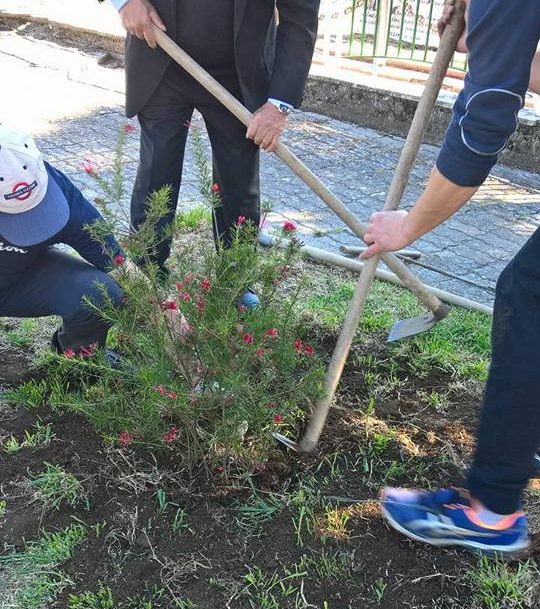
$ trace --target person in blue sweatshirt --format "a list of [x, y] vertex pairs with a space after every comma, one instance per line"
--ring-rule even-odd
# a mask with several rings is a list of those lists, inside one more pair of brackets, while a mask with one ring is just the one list
[[[72, 357], [77, 355], [90, 356], [96, 349], [105, 347], [109, 325], [87, 301], [99, 307], [107, 297], [116, 306], [122, 305], [122, 291], [109, 274], [123, 259], [122, 250], [112, 235], [107, 236], [102, 244], [93, 238], [87, 229], [93, 223], [102, 219], [101, 215], [86, 199], [67, 177], [44, 160], [34, 141], [29, 135], [0, 125], [0, 316], [27, 318], [58, 315], [62, 318], [62, 323], [52, 337], [51, 344], [54, 350]], [[56, 248], [56, 244], [65, 244], [72, 247], [81, 257]], [[105, 352], [110, 363], [117, 363], [114, 352]]]
[[[437, 546], [455, 545], [488, 554], [518, 555], [528, 547], [527, 517], [522, 510], [522, 494], [534, 472], [535, 453], [540, 443], [540, 316], [540, 231], [536, 231], [504, 270], [497, 283], [492, 332], [492, 359], [478, 431], [476, 451], [463, 489], [451, 488], [433, 491], [385, 488], [381, 497], [382, 512], [391, 526], [411, 538]], [[466, 45], [469, 52], [469, 71], [453, 111], [453, 116], [442, 147], [424, 192], [410, 211], [373, 213], [365, 238], [367, 248], [363, 258], [405, 247], [446, 220], [466, 204], [486, 179], [518, 124], [517, 114], [524, 104], [533, 61], [540, 37], [540, 0], [469, 0]]]

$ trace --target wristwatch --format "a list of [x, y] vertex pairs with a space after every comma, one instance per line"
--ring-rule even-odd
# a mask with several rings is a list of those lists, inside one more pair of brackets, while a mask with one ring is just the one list
[[290, 105], [275, 99], [268, 99], [268, 102], [278, 109], [281, 113], [285, 115], [289, 115], [293, 111], [293, 107]]

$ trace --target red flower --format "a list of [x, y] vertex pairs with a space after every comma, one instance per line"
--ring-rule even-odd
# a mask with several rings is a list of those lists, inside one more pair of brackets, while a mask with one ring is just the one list
[[294, 347], [296, 351], [296, 352], [301, 353], [303, 349], [303, 344], [301, 340], [300, 339], [296, 339], [294, 342]]
[[245, 313], [248, 309], [246, 305], [240, 304], [238, 307], [238, 311], [241, 313]]
[[163, 396], [167, 395], [167, 390], [164, 386], [160, 385], [158, 385], [154, 387], [155, 390]]
[[224, 471], [224, 467], [222, 466], [217, 466], [216, 469], [219, 473], [223, 473]]
[[124, 131], [126, 134], [130, 134], [134, 132], [135, 131], [135, 127], [130, 123], [125, 123], [124, 126]]
[[304, 354], [309, 357], [310, 357], [314, 354], [314, 350], [312, 346], [310, 345], [308, 345], [304, 347]]
[[121, 265], [123, 265], [125, 262], [125, 257], [121, 255], [116, 255], [114, 258], [114, 264], [118, 266]]
[[181, 292], [183, 288], [183, 284], [181, 282], [177, 281], [176, 281], [175, 285], [178, 292]]
[[243, 225], [246, 221], [246, 217], [242, 215], [239, 215], [237, 219], [237, 225]]
[[201, 297], [199, 297], [198, 296], [196, 305], [198, 312], [202, 314], [205, 311], [206, 303], [205, 299]]
[[264, 355], [266, 350], [262, 347], [258, 347], [255, 352], [255, 356], [261, 359]]
[[221, 189], [219, 184], [218, 183], [214, 183], [211, 188], [211, 191], [216, 194], [217, 194], [221, 193]]
[[169, 298], [162, 303], [161, 307], [163, 311], [170, 310], [178, 310], [178, 306], [175, 300], [171, 298]]
[[295, 232], [297, 228], [295, 224], [294, 223], [289, 221], [285, 221], [282, 226], [283, 231], [289, 233]]
[[191, 295], [187, 292], [179, 292], [179, 298], [184, 302], [189, 302], [193, 299], [191, 299]]
[[96, 175], [97, 171], [97, 167], [96, 166], [93, 162], [88, 159], [85, 159], [87, 160], [81, 164], [82, 168], [85, 172], [86, 173], [91, 176]]
[[203, 279], [200, 285], [201, 289], [206, 292], [208, 292], [209, 291], [211, 287], [211, 283], [209, 278], [204, 278], [206, 279]]
[[269, 329], [265, 332], [265, 336], [269, 337], [273, 339], [279, 338], [278, 337], [279, 333], [277, 328], [274, 327]]
[[171, 426], [167, 432], [163, 435], [163, 439], [166, 444], [171, 444], [177, 439], [178, 435], [178, 431], [176, 427], [175, 426]]
[[279, 414], [275, 414], [273, 418], [273, 422], [278, 425], [284, 422], [284, 417], [283, 415], [278, 413]]
[[184, 280], [187, 284], [190, 284], [193, 280], [193, 275], [190, 271], [185, 277]]
[[171, 390], [168, 394], [168, 396], [171, 400], [175, 400], [177, 399], [177, 395], [176, 392], [172, 391]]
[[253, 334], [247, 333], [243, 335], [243, 342], [246, 344], [252, 344], [254, 340]]
[[129, 432], [126, 431], [119, 433], [118, 440], [121, 447], [126, 447], [130, 444], [131, 444], [133, 440], [133, 437]]
[[97, 343], [94, 342], [89, 345], [85, 347], [82, 347], [80, 352], [81, 356], [85, 359], [89, 358], [93, 356], [97, 348]]
[[75, 356], [75, 352], [73, 349], [69, 348], [63, 352], [63, 354], [64, 356], [69, 359], [73, 359]]

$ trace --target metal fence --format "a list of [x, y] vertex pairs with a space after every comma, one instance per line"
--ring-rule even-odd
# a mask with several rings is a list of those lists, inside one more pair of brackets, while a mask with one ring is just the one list
[[[392, 58], [416, 62], [431, 63], [438, 46], [437, 22], [443, 10], [444, 0], [322, 0], [319, 18], [319, 35], [318, 48], [321, 53], [334, 58], [347, 57], [352, 59], [373, 58], [385, 59]], [[466, 70], [466, 55], [456, 54], [452, 63], [452, 67], [459, 70]]]

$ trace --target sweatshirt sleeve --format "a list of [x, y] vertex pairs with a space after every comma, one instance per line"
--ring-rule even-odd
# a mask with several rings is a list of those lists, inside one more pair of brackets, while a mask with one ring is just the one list
[[530, 76], [531, 63], [540, 37], [540, 13], [538, 0], [470, 0], [467, 43], [469, 50], [469, 71], [465, 79], [464, 86], [454, 106], [452, 119], [436, 164], [438, 169], [447, 179], [460, 186], [479, 186], [484, 182], [518, 125], [518, 112], [523, 107]]
[[50, 174], [55, 180], [63, 192], [68, 202], [70, 209], [70, 219], [58, 237], [58, 241], [72, 247], [85, 260], [102, 271], [109, 272], [114, 266], [114, 258], [119, 255], [124, 255], [114, 236], [110, 233], [103, 239], [103, 243], [92, 237], [87, 227], [96, 222], [103, 221], [103, 218], [97, 209], [87, 200], [76, 186], [60, 171], [47, 164]]

